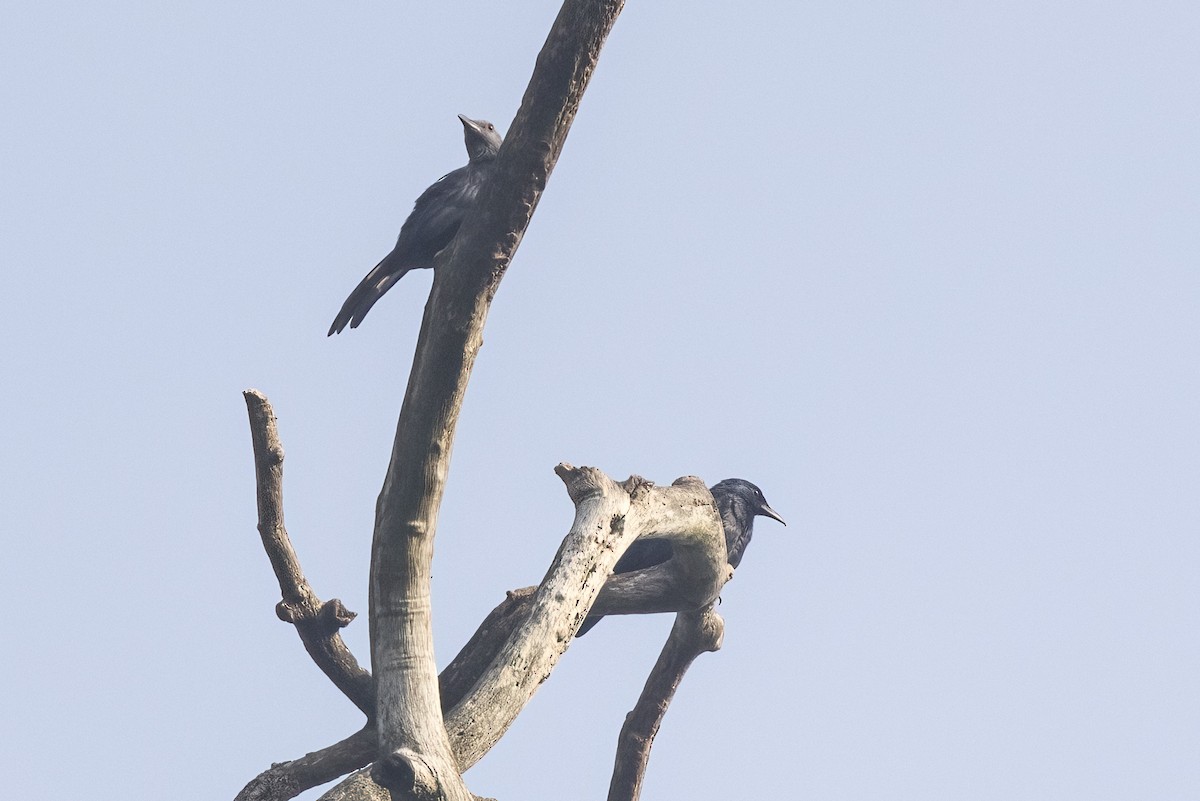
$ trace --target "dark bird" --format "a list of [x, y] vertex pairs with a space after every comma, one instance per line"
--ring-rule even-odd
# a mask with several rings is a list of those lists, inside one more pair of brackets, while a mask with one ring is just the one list
[[[723, 525], [729, 565], [736, 569], [741, 562], [752, 536], [754, 519], [758, 515], [769, 517], [787, 526], [782, 517], [770, 507], [760, 489], [749, 481], [735, 478], [721, 481], [710, 489]], [[656, 566], [669, 560], [674, 553], [669, 539], [639, 539], [632, 543], [614, 566], [613, 574], [627, 573]], [[601, 615], [587, 617], [576, 634], [581, 637], [602, 619]]]
[[346, 326], [357, 328], [370, 309], [404, 274], [413, 269], [433, 268], [435, 255], [450, 243], [471, 208], [480, 189], [494, 168], [494, 162], [503, 139], [492, 123], [458, 115], [464, 127], [465, 144], [469, 157], [468, 163], [442, 177], [419, 196], [412, 211], [402, 226], [395, 247], [369, 272], [348, 297], [329, 329], [328, 335], [342, 332]]

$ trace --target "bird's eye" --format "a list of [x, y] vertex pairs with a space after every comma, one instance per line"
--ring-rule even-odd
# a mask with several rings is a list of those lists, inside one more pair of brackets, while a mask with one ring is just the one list
[[488, 130], [491, 131], [495, 131], [493, 123], [488, 125]]

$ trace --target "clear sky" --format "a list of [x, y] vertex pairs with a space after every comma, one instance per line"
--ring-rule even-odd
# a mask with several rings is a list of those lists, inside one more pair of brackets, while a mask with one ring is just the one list
[[[1193, 2], [852, 2], [716, 4], [633, 0], [617, 23], [538, 212], [496, 299], [461, 421], [434, 562], [436, 645], [444, 665], [508, 588], [537, 583], [573, 516], [553, 466], [561, 460], [654, 479], [746, 477], [759, 484], [789, 527], [765, 520], [724, 598], [725, 649], [698, 659], [669, 712], [650, 761], [646, 799], [1033, 800], [1200, 799], [1200, 7]], [[16, 3], [0, 23], [0, 293], [4, 381], [0, 382], [0, 567], [10, 629], [0, 668], [5, 797], [227, 799], [263, 768], [348, 736], [361, 721], [272, 612], [279, 593], [255, 531], [253, 467], [241, 390], [256, 386], [275, 403], [286, 448], [286, 522], [315, 590], [363, 614], [345, 636], [366, 663], [367, 560], [372, 521], [430, 275], [409, 274], [353, 333], [324, 337], [347, 292], [388, 249], [420, 190], [465, 160], [457, 112], [509, 126], [558, 3]], [[671, 624], [659, 616], [607, 621], [573, 646], [503, 742], [466, 777], [475, 793], [532, 801], [604, 797], [617, 733]]]

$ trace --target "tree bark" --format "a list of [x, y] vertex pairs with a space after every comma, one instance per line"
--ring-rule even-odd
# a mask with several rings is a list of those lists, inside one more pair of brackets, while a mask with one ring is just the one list
[[[451, 721], [450, 740], [457, 764], [465, 770], [497, 742], [572, 641], [578, 626], [615, 582], [621, 584], [619, 606], [605, 607], [614, 613], [692, 610], [712, 602], [728, 577], [721, 524], [704, 483], [693, 477], [678, 478], [671, 487], [658, 487], [635, 476], [619, 484], [593, 468], [576, 468], [563, 464], [556, 469], [577, 509], [574, 523], [541, 585], [509, 592], [439, 677], [441, 707]], [[326, 619], [341, 603], [322, 604], [308, 586], [283, 523], [282, 488], [283, 451], [270, 402], [256, 390], [245, 392], [255, 450], [262, 540], [281, 583], [283, 619], [295, 623], [312, 657], [335, 682], [347, 683], [359, 696], [358, 705], [370, 707], [375, 697], [369, 674], [361, 670], [336, 631], [353, 617]], [[248, 784], [237, 797], [246, 801], [280, 801], [370, 763], [377, 751], [378, 735], [372, 726], [328, 748], [271, 767]], [[676, 557], [664, 566], [623, 576], [608, 576], [620, 556], [636, 537], [670, 537]], [[337, 640], [339, 659], [331, 659], [329, 640]], [[379, 788], [360, 776], [354, 782], [375, 791]], [[297, 610], [313, 617], [301, 621]]]
[[521, 239], [557, 159], [605, 39], [622, 6], [621, 0], [566, 0], [540, 54], [529, 87], [498, 156], [494, 178], [482, 188], [473, 213], [467, 218], [454, 241], [439, 255], [385, 480], [377, 505], [371, 564], [370, 599], [372, 670], [376, 680], [376, 719], [380, 742], [377, 778], [399, 798], [469, 800], [442, 717], [432, 639], [430, 576], [434, 537], [459, 413], [492, 298]]
[[718, 650], [722, 645], [724, 622], [711, 605], [697, 612], [680, 612], [661, 653], [649, 676], [634, 708], [627, 716], [620, 733], [608, 801], [635, 801], [639, 799], [652, 745], [670, 703], [687, 669], [700, 653]]
[[[648, 736], [633, 728], [630, 741], [645, 744], [632, 763], [637, 793], [653, 732], [699, 641], [674, 634], [712, 603], [728, 576], [722, 528], [707, 490], [698, 479], [682, 479], [665, 489], [634, 479], [621, 486], [596, 470], [559, 465], [558, 471], [576, 505], [576, 520], [541, 585], [532, 592], [516, 591], [489, 618], [438, 681], [433, 654], [430, 591], [432, 549], [457, 420], [490, 305], [555, 164], [603, 44], [622, 7], [622, 0], [566, 0], [541, 52], [529, 86], [499, 154], [493, 179], [481, 191], [474, 212], [438, 259], [388, 467], [376, 509], [369, 598], [374, 687], [336, 633], [354, 617], [337, 601], [322, 605], [304, 579], [282, 523], [281, 452], [269, 405], [260, 393], [248, 392], [259, 480], [260, 532], [281, 586], [280, 617], [294, 623], [315, 662], [375, 723], [339, 744], [267, 771], [243, 790], [245, 799], [281, 798], [307, 782], [359, 763], [373, 750], [377, 760], [374, 774], [361, 772], [325, 795], [331, 799], [375, 798], [384, 791], [371, 780], [377, 777], [393, 799], [474, 801], [460, 776], [497, 742], [557, 662], [593, 605], [603, 614], [673, 611], [682, 612], [643, 695], [662, 708]], [[671, 563], [604, 581], [620, 554], [637, 536], [670, 536], [675, 547]]]
[[701, 605], [714, 601], [728, 573], [711, 565], [724, 554], [724, 533], [711, 496], [703, 482], [693, 478], [680, 479], [670, 487], [657, 487], [638, 479], [620, 485], [597, 470], [560, 465], [556, 470], [576, 505], [576, 520], [533, 598], [531, 610], [509, 636], [485, 672], [448, 714], [445, 722], [463, 771], [476, 763], [500, 739], [569, 646], [620, 555], [637, 537], [674, 533], [673, 542], [707, 543], [710, 563], [706, 586], [694, 588]]
[[306, 755], [298, 759], [275, 764], [251, 781], [235, 796], [235, 801], [286, 801], [311, 788], [336, 779], [367, 764], [374, 752], [378, 739], [373, 729], [367, 727], [334, 745]]
[[[706, 583], [675, 594], [668, 601], [651, 595], [654, 591], [679, 587], [682, 581], [651, 582], [639, 591], [650, 609], [695, 612], [712, 604], [730, 573], [724, 561], [724, 533], [710, 495], [701, 480], [689, 477], [677, 480], [671, 487], [658, 487], [636, 478], [618, 484], [597, 470], [560, 465], [557, 470], [576, 505], [576, 518], [543, 582], [537, 587], [512, 591], [490, 615], [443, 673], [443, 699], [450, 742], [458, 767], [464, 771], [481, 758], [500, 738], [551, 671], [602, 591], [601, 586], [619, 557], [637, 536], [670, 536], [677, 551], [695, 556], [696, 565], [684, 558], [678, 567], [693, 577], [706, 575]], [[361, 773], [339, 785], [337, 799], [371, 799], [378, 788]], [[371, 758], [371, 744], [358, 740], [360, 765]]]
[[337, 599], [322, 603], [307, 581], [284, 525], [282, 478], [284, 452], [278, 433], [274, 412], [267, 398], [259, 391], [251, 389], [243, 392], [249, 415], [256, 471], [258, 527], [263, 544], [279, 583], [282, 599], [275, 609], [279, 618], [294, 625], [309, 655], [330, 680], [361, 710], [369, 717], [374, 714], [374, 692], [370, 674], [361, 667], [340, 636], [339, 631], [356, 617]]

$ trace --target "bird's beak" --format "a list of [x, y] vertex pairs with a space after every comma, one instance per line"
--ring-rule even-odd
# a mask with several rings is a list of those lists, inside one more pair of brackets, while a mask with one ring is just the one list
[[477, 132], [481, 131], [479, 124], [474, 120], [467, 117], [459, 113], [458, 117], [465, 127], [468, 127]]
[[780, 515], [767, 504], [763, 503], [757, 513], [768, 517], [777, 521], [786, 526], [787, 524]]

